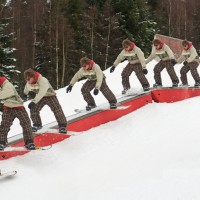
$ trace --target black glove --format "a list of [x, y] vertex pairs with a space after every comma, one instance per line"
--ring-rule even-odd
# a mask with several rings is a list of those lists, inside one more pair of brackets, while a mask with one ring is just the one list
[[110, 69], [110, 73], [114, 72], [115, 68], [115, 66], [112, 66]]
[[144, 71], [143, 72], [145, 75], [148, 74], [148, 70], [146, 68], [142, 70]]
[[175, 59], [171, 59], [171, 64], [172, 62], [173, 66], [178, 63], [177, 62]]
[[184, 61], [183, 64], [184, 66], [188, 65], [188, 61]]
[[4, 104], [2, 103], [0, 103], [0, 112], [3, 112], [3, 108]]
[[99, 91], [98, 89], [94, 89], [94, 90], [93, 94], [96, 95], [98, 95]]
[[34, 102], [30, 102], [32, 103], [29, 103], [28, 107], [29, 109], [33, 109], [36, 105]]
[[69, 85], [66, 89], [66, 93], [67, 93], [71, 92], [73, 86], [71, 85]]
[[28, 96], [32, 99], [34, 99], [36, 95], [36, 93], [32, 91], [31, 90], [28, 94]]

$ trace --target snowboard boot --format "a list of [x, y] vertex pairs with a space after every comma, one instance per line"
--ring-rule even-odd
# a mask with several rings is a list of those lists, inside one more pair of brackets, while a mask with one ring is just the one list
[[59, 127], [59, 133], [66, 134], [67, 132], [66, 127]]
[[122, 95], [126, 94], [127, 90], [124, 89], [122, 92]]
[[6, 147], [6, 143], [2, 141], [0, 141], [0, 151], [4, 151], [4, 150]]
[[30, 139], [25, 142], [25, 147], [29, 150], [35, 150], [36, 148], [34, 143], [32, 139]]
[[153, 84], [153, 88], [158, 88], [162, 87], [162, 84], [158, 83], [154, 83], [156, 84]]
[[116, 109], [117, 107], [116, 103], [110, 103], [110, 109]]
[[178, 86], [180, 87], [189, 87], [189, 84], [185, 83], [187, 84], [183, 84], [183, 83]]
[[196, 81], [194, 87], [198, 87], [196, 88], [200, 87], [200, 81]]
[[96, 105], [92, 104], [88, 104], [86, 107], [86, 111], [90, 111], [92, 109], [96, 107]]
[[173, 81], [175, 82], [172, 83], [172, 87], [178, 87], [178, 82]]
[[130, 88], [126, 89], [124, 88], [122, 91], [122, 95], [125, 95]]
[[43, 128], [42, 127], [41, 125], [34, 125], [32, 128], [32, 132], [34, 132], [34, 133]]
[[149, 85], [143, 85], [143, 90], [145, 91], [149, 91], [150, 90]]
[[0, 144], [0, 151], [4, 151], [4, 150], [6, 146], [2, 144]]

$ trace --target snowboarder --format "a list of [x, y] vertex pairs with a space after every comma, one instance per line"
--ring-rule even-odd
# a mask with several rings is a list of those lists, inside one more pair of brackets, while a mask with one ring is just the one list
[[196, 50], [192, 44], [186, 40], [185, 39], [182, 43], [183, 49], [181, 56], [177, 59], [178, 63], [179, 63], [183, 62], [183, 66], [180, 71], [181, 76], [180, 78], [182, 82], [181, 86], [188, 86], [187, 74], [190, 70], [193, 78], [194, 78], [195, 82], [194, 88], [195, 87], [199, 87], [200, 85], [200, 78], [199, 74], [197, 70], [197, 68], [199, 65], [199, 57]]
[[165, 43], [158, 39], [154, 39], [153, 42], [152, 52], [151, 53], [149, 57], [147, 58], [146, 63], [147, 64], [152, 60], [157, 57], [161, 58], [160, 59], [160, 61], [155, 65], [154, 70], [154, 75], [155, 85], [154, 83], [153, 87], [162, 87], [161, 71], [162, 71], [165, 67], [172, 81], [172, 87], [177, 87], [179, 82], [179, 80], [176, 74], [174, 69], [174, 65], [177, 63], [175, 59], [174, 55], [172, 51], [169, 47], [169, 46], [165, 44]]
[[134, 71], [142, 86], [144, 91], [148, 91], [150, 86], [148, 81], [146, 77], [144, 76], [148, 73], [148, 69], [147, 71], [146, 67], [144, 54], [139, 47], [137, 47], [134, 43], [127, 39], [123, 41], [122, 44], [123, 49], [114, 62], [110, 69], [110, 73], [114, 72], [115, 69], [118, 64], [124, 60], [127, 59], [129, 62], [125, 68], [124, 69], [121, 75], [122, 77], [122, 81], [123, 89], [122, 94], [126, 94], [127, 90], [131, 89], [130, 88], [129, 76], [131, 75], [133, 71]]
[[98, 96], [99, 91], [101, 91], [110, 104], [110, 108], [113, 109], [117, 109], [117, 104], [116, 106], [117, 101], [115, 96], [109, 88], [106, 82], [106, 79], [99, 65], [97, 64], [92, 60], [86, 57], [84, 57], [80, 59], [80, 63], [81, 67], [77, 73], [75, 74], [66, 90], [67, 93], [71, 92], [72, 88], [77, 81], [83, 77], [85, 77], [88, 79], [83, 85], [81, 89], [82, 94], [84, 99], [87, 103], [86, 110], [88, 111], [96, 107], [96, 104], [93, 97], [90, 92], [93, 88], [94, 90], [93, 94]]
[[5, 77], [1, 76], [0, 79], [0, 100], [5, 103], [4, 104], [2, 112], [2, 119], [0, 127], [0, 151], [3, 151], [7, 144], [7, 136], [11, 126], [15, 118], [18, 118], [22, 127], [23, 131], [23, 135], [24, 139], [25, 147], [30, 150], [34, 150], [35, 148], [32, 131], [31, 128], [31, 122], [29, 118], [28, 114], [23, 105], [23, 100], [21, 99], [12, 83], [9, 82]]
[[58, 123], [60, 133], [67, 133], [67, 128], [66, 130], [67, 122], [67, 121], [62, 109], [56, 96], [56, 94], [54, 90], [47, 79], [38, 72], [33, 71], [35, 70], [29, 69], [24, 72], [24, 76], [27, 83], [25, 86], [24, 91], [25, 95], [29, 95], [33, 97], [33, 92], [35, 92], [35, 96], [29, 104], [28, 107], [30, 110], [30, 114], [33, 124], [32, 131], [35, 132], [42, 128], [42, 123], [39, 112], [46, 104], [50, 107], [53, 112]]

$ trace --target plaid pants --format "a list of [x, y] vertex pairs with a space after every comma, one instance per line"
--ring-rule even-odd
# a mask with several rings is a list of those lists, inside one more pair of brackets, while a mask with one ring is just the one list
[[[97, 80], [87, 80], [83, 85], [81, 89], [82, 94], [84, 99], [87, 103], [87, 104], [92, 105], [96, 105], [93, 97], [90, 92], [94, 87], [95, 89], [96, 81]], [[115, 96], [109, 88], [105, 80], [105, 77], [102, 82], [102, 84], [100, 88], [100, 90], [105, 97], [108, 101], [110, 103], [116, 103], [117, 101]]]
[[179, 83], [179, 80], [175, 72], [173, 64], [172, 65], [171, 60], [162, 61], [162, 60], [157, 64], [155, 65], [154, 70], [154, 76], [155, 82], [162, 85], [161, 72], [165, 67], [173, 83]]
[[180, 78], [183, 84], [188, 84], [187, 75], [187, 74], [190, 69], [191, 73], [191, 74], [195, 81], [196, 82], [200, 81], [200, 77], [198, 73], [197, 68], [199, 64], [198, 62], [190, 62], [192, 63], [188, 63], [188, 65], [182, 67], [180, 71], [181, 75], [181, 77]]
[[31, 122], [28, 115], [27, 110], [26, 112], [25, 108], [7, 108], [3, 110], [2, 119], [0, 127], [0, 141], [3, 143], [7, 143], [7, 136], [11, 126], [15, 118], [18, 118], [20, 122], [21, 128], [22, 126], [23, 132], [24, 142], [26, 143], [27, 140], [33, 140], [33, 136], [31, 128]]
[[130, 86], [129, 77], [132, 73], [134, 70], [135, 72], [135, 73], [140, 82], [143, 87], [145, 86], [149, 86], [149, 83], [142, 70], [142, 67], [140, 63], [135, 64], [131, 64], [129, 63], [124, 69], [122, 72], [121, 77], [122, 75], [122, 84], [124, 89], [127, 90], [131, 88]]
[[42, 122], [40, 116], [40, 110], [46, 105], [48, 105], [51, 109], [54, 114], [55, 117], [58, 123], [59, 127], [66, 127], [67, 125], [67, 121], [62, 109], [56, 96], [47, 96], [49, 97], [44, 97], [36, 104], [35, 108], [31, 109], [30, 108], [30, 113], [33, 124], [33, 126], [42, 126]]

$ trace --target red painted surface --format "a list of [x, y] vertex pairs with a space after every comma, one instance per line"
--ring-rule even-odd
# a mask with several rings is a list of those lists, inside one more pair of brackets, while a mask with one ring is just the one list
[[[74, 122], [68, 124], [68, 131], [72, 131], [77, 132], [85, 131], [93, 127], [95, 127], [108, 122], [111, 121], [115, 120], [144, 106], [147, 104], [152, 102], [152, 99], [151, 94], [147, 94], [147, 95], [139, 97], [123, 104], [121, 105], [125, 106], [129, 106], [129, 107], [123, 110], [107, 110], [100, 112], [88, 117], [88, 116], [84, 118]], [[35, 136], [34, 140], [36, 145], [39, 146], [45, 146], [56, 143], [70, 137], [69, 135], [50, 133], [46, 133]], [[20, 151], [4, 152], [6, 151], [0, 152], [0, 160], [4, 160], [13, 157], [25, 154], [31, 151], [26, 150], [28, 151]], [[24, 142], [21, 141], [11, 146], [24, 146]]]
[[181, 88], [173, 89], [164, 89], [164, 88], [162, 89], [154, 90], [150, 93], [152, 93], [152, 99], [156, 102], [162, 103], [165, 102], [170, 103], [179, 101], [193, 97], [198, 96], [200, 96], [200, 88], [189, 88], [185, 89]]
[[[71, 137], [68, 135], [60, 134], [50, 133], [47, 133], [43, 134], [35, 136], [34, 141], [37, 147], [38, 146], [45, 146], [53, 144], [61, 141], [65, 139]], [[28, 150], [26, 151], [10, 151], [8, 152], [4, 151], [0, 152], [0, 160], [4, 160], [13, 157], [26, 154], [26, 153], [31, 152]], [[24, 142], [21, 141], [11, 146], [24, 146]]]
[[151, 94], [147, 94], [147, 95], [132, 100], [121, 105], [126, 106], [130, 106], [126, 109], [122, 110], [107, 110], [100, 112], [88, 117], [72, 123], [68, 125], [68, 130], [71, 131], [79, 132], [81, 131], [85, 131], [91, 128], [96, 127], [100, 125], [117, 119], [127, 114], [132, 112], [145, 105], [152, 102]]

